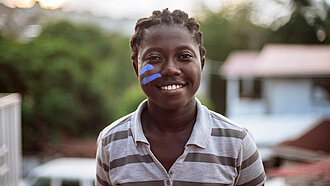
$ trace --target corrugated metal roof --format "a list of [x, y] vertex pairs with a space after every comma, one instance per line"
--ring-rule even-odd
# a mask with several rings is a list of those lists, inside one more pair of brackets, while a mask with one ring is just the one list
[[281, 143], [280, 146], [284, 145], [289, 146], [299, 147], [302, 148], [317, 151], [321, 151], [325, 152], [330, 153], [330, 143], [329, 145], [330, 139], [330, 119], [325, 119], [317, 124], [316, 126], [298, 138], [294, 140], [288, 140]]
[[270, 178], [279, 177], [292, 178], [319, 179], [330, 180], [330, 157], [329, 157], [322, 159], [322, 160], [311, 163], [303, 163], [296, 165], [269, 170], [266, 175]]
[[295, 77], [304, 76], [309, 76], [330, 75], [330, 45], [293, 45], [271, 44], [264, 47], [259, 54], [250, 51], [246, 52], [239, 51], [231, 53], [220, 70], [220, 74], [229, 78], [236, 77], [284, 77], [291, 76]]

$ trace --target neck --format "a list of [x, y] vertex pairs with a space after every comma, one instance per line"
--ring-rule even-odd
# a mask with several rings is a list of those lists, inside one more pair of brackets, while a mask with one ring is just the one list
[[146, 110], [145, 109], [145, 113], [149, 121], [149, 122], [146, 123], [146, 127], [152, 130], [154, 129], [170, 133], [175, 132], [179, 132], [183, 130], [189, 128], [193, 129], [192, 128], [196, 120], [197, 114], [197, 108], [196, 101], [194, 98], [193, 100], [183, 107], [173, 110], [169, 110], [163, 109], [152, 103], [152, 102], [148, 101], [148, 106]]

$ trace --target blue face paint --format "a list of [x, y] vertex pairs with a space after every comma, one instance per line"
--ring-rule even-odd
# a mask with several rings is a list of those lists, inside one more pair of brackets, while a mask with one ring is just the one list
[[141, 82], [144, 86], [145, 84], [150, 82], [156, 79], [161, 77], [161, 74], [158, 73], [150, 76], [145, 77]]
[[146, 71], [154, 69], [153, 68], [153, 66], [149, 64], [148, 64], [142, 68], [139, 74], [140, 75], [141, 75], [146, 72]]

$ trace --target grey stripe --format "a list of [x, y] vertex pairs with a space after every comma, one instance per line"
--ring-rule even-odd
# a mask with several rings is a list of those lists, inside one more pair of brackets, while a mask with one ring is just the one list
[[212, 132], [211, 135], [217, 137], [231, 137], [235, 138], [244, 139], [246, 135], [246, 132], [241, 131], [237, 130], [230, 129], [216, 128], [212, 128]]
[[246, 183], [239, 185], [237, 186], [254, 186], [259, 184], [262, 183], [265, 178], [265, 174], [263, 171], [258, 177]]
[[174, 181], [173, 184], [173, 186], [230, 186], [230, 184], [214, 183], [210, 183], [194, 182], [178, 181]]
[[164, 181], [162, 180], [158, 180], [156, 181], [149, 181], [135, 182], [123, 183], [119, 185], [123, 186], [164, 186]]
[[129, 155], [129, 156], [117, 159], [114, 160], [110, 162], [110, 170], [114, 169], [115, 168], [123, 166], [128, 164], [135, 163], [149, 163], [153, 162], [153, 159], [148, 155], [142, 155], [144, 156], [139, 155], [135, 154], [137, 155]]
[[96, 175], [97, 181], [103, 186], [111, 186], [111, 184], [106, 181], [102, 180], [98, 175]]
[[132, 136], [132, 133], [130, 129], [128, 130], [122, 131], [114, 133], [110, 135], [109, 135], [102, 140], [102, 145], [105, 146], [114, 141], [128, 138], [128, 136]]
[[108, 131], [107, 132], [107, 133], [103, 135], [106, 136], [106, 137], [102, 139], [102, 145], [104, 146], [111, 142], [112, 141], [106, 141], [106, 139], [112, 134], [110, 134], [112, 130], [114, 130], [116, 128], [125, 124], [131, 120], [131, 115], [129, 115], [124, 118], [115, 126]]
[[257, 159], [258, 161], [259, 155], [259, 154], [257, 150], [256, 150], [254, 154], [253, 154], [248, 158], [242, 162], [241, 169], [243, 169], [249, 166], [255, 162]]
[[234, 158], [221, 156], [217, 156], [212, 154], [192, 153], [188, 153], [190, 154], [187, 154], [186, 159], [183, 161], [190, 162], [196, 162], [213, 163], [218, 164], [235, 167], [236, 161], [236, 159]]
[[109, 170], [109, 166], [108, 166], [102, 162], [100, 158], [97, 158], [97, 159], [99, 166], [101, 166], [104, 170], [104, 171], [108, 172]]

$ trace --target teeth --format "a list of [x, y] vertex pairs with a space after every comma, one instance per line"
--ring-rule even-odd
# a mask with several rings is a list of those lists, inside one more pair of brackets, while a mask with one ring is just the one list
[[161, 87], [161, 89], [166, 90], [171, 90], [178, 89], [182, 87], [182, 85], [167, 85], [169, 86], [165, 86]]

